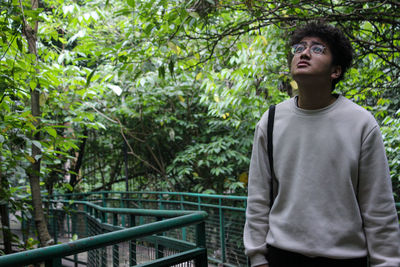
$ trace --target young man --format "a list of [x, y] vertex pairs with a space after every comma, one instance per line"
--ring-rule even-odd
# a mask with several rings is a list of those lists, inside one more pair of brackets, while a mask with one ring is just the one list
[[352, 49], [349, 41], [340, 30], [330, 25], [318, 23], [311, 23], [293, 33], [290, 43], [292, 47], [291, 73], [299, 88], [299, 95], [276, 106], [275, 120], [273, 131], [273, 161], [275, 173], [278, 184], [272, 208], [270, 202], [271, 171], [267, 154], [267, 131], [268, 111], [263, 115], [256, 128], [249, 174], [248, 197], [244, 235], [244, 246], [253, 266], [288, 267], [367, 266], [367, 260], [372, 267], [400, 267], [400, 244], [399, 223], [394, 203], [388, 166], [379, 126], [371, 114], [359, 106], [342, 96], [333, 95], [332, 91], [338, 81], [342, 79], [352, 60]]

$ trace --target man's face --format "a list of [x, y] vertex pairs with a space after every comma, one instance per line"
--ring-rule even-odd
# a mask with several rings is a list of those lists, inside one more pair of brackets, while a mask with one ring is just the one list
[[340, 75], [340, 66], [332, 66], [332, 54], [327, 44], [323, 42], [320, 38], [316, 37], [305, 37], [299, 42], [300, 46], [297, 47], [292, 59], [291, 66], [291, 72], [292, 76], [296, 81], [300, 81], [303, 79], [325, 79], [331, 81], [336, 78]]

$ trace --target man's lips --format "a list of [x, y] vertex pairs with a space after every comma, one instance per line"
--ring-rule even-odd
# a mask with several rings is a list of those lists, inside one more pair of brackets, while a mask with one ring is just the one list
[[309, 62], [305, 61], [300, 61], [297, 63], [297, 67], [306, 67], [310, 65]]

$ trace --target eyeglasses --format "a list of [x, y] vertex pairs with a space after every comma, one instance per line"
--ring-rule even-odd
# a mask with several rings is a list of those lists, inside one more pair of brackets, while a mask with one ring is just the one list
[[[311, 44], [310, 49], [311, 53], [319, 55], [324, 53], [324, 52], [326, 48], [324, 45], [320, 44]], [[292, 54], [299, 54], [306, 50], [308, 46], [307, 45], [303, 43], [299, 43], [292, 46]]]

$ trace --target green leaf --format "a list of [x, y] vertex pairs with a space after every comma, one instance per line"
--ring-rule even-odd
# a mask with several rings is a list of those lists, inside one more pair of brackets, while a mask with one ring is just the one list
[[[72, 191], [73, 191], [73, 187], [68, 183], [64, 183], [63, 185], [67, 190]], [[73, 202], [68, 203], [71, 204], [73, 204]]]
[[51, 128], [46, 128], [47, 133], [55, 138], [57, 137], [57, 131], [55, 129]]
[[32, 142], [38, 149], [42, 150], [42, 146], [40, 142], [36, 140], [33, 140]]
[[168, 66], [169, 68], [169, 69], [171, 76], [174, 76], [174, 68], [175, 62], [171, 59]]
[[20, 38], [17, 38], [16, 41], [18, 48], [21, 52], [25, 52], [23, 50], [23, 46], [22, 42]]
[[32, 163], [35, 163], [36, 162], [34, 158], [29, 155], [25, 154], [24, 156]]
[[37, 85], [36, 81], [32, 80], [29, 82], [29, 83], [31, 90], [34, 90], [37, 86]]
[[37, 8], [39, 9], [32, 10], [28, 10], [24, 9], [24, 13], [26, 17], [29, 17], [35, 20], [37, 20], [39, 16], [39, 15], [43, 10], [43, 8]]
[[159, 78], [165, 79], [165, 68], [164, 66], [160, 66], [158, 69]]
[[86, 86], [86, 88], [89, 87], [90, 83], [91, 80], [93, 76], [96, 71], [96, 67], [88, 76], [86, 82], [85, 88]]
[[193, 17], [194, 18], [199, 19], [200, 17], [198, 13], [196, 12], [189, 12], [189, 15]]
[[111, 89], [113, 91], [119, 96], [121, 95], [122, 91], [122, 90], [119, 86], [111, 84], [107, 84], [107, 87]]
[[130, 7], [135, 8], [135, 0], [127, 0], [127, 3]]
[[96, 116], [92, 113], [87, 113], [86, 116], [86, 118], [90, 120], [92, 123], [94, 121], [95, 117]]

